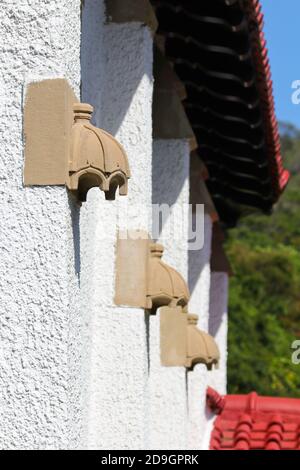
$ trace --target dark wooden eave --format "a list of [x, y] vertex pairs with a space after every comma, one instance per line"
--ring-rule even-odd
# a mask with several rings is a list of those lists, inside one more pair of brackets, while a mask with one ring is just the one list
[[210, 177], [207, 184], [221, 219], [228, 226], [234, 226], [241, 215], [257, 209], [269, 214], [288, 181], [289, 173], [283, 169], [280, 148], [280, 143], [274, 107], [270, 69], [265, 41], [262, 30], [263, 22], [260, 5], [257, 0], [152, 0], [159, 24], [158, 34], [163, 40], [165, 54], [173, 64], [176, 73], [185, 85], [187, 94], [184, 105], [198, 143], [199, 153], [208, 168]]

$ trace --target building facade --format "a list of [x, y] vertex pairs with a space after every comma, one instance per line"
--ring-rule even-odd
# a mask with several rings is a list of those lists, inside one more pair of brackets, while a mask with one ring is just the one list
[[[179, 38], [191, 52], [197, 40], [179, 29], [182, 18], [200, 25], [205, 33], [210, 26], [196, 19], [196, 5], [183, 9], [182, 2], [151, 2], [144, 0], [21, 0], [15, 3], [5, 0], [1, 10], [1, 204], [0, 266], [1, 266], [0, 316], [1, 448], [19, 449], [208, 449], [215, 416], [206, 406], [206, 387], [211, 386], [221, 394], [226, 394], [227, 298], [230, 269], [222, 248], [222, 226], [234, 225], [246, 206], [269, 210], [288, 179], [281, 167], [278, 145], [274, 136], [274, 118], [266, 116], [267, 104], [261, 92], [262, 86], [255, 85], [262, 116], [256, 116], [262, 127], [235, 108], [237, 100], [229, 100], [240, 127], [249, 126], [247, 143], [234, 142], [259, 152], [257, 169], [245, 149], [224, 169], [224, 162], [230, 160], [225, 143], [214, 160], [204, 147], [209, 147], [206, 128], [202, 138], [203, 116], [192, 111], [199, 106], [199, 99], [192, 91], [196, 85], [179, 69], [187, 60], [182, 44], [172, 42]], [[167, 304], [163, 301], [152, 311], [142, 305], [116, 305], [118, 239], [122, 231], [141, 231], [164, 246], [163, 260], [183, 278], [189, 289], [188, 312], [199, 316], [198, 329], [209, 333], [219, 347], [219, 368], [209, 368], [203, 359], [190, 366], [161, 364], [161, 307]], [[53, 82], [73, 91], [76, 100], [94, 106], [92, 124], [110, 133], [123, 148], [128, 158], [128, 195], [108, 199], [92, 178], [87, 180], [86, 202], [70, 185], [51, 179], [52, 163], [45, 164], [44, 154], [55, 160], [65, 158], [56, 150], [60, 139], [63, 147], [68, 137], [65, 125], [66, 100], [55, 94], [48, 128], [42, 118], [36, 124], [34, 120], [43, 107], [46, 121], [51, 107], [46, 81], [52, 91]], [[191, 251], [189, 244], [191, 221], [185, 208], [205, 204], [197, 219], [197, 235], [203, 234], [203, 244]], [[165, 204], [172, 209], [155, 238], [153, 206]], [[31, 138], [42, 144], [28, 173], [33, 180], [25, 180]], [[207, 44], [202, 67], [206, 82], [198, 86], [207, 88], [208, 51], [214, 49]], [[215, 0], [216, 15], [220, 20], [224, 9], [240, 8]], [[266, 78], [266, 70], [261, 69], [252, 43], [252, 68]], [[227, 85], [228, 95], [239, 95], [239, 76]], [[218, 118], [205, 117], [215, 133], [212, 139], [220, 134]], [[214, 102], [203, 97], [203, 107], [211, 107], [213, 112], [221, 113]], [[30, 90], [37, 90], [36, 108], [30, 108]], [[228, 160], [222, 160], [223, 175], [218, 164], [222, 150]], [[44, 173], [46, 183], [36, 183], [37, 174]], [[76, 110], [81, 119], [86, 109], [80, 107]], [[237, 76], [247, 68], [247, 63], [237, 70]], [[210, 2], [203, 2], [203, 17]], [[44, 131], [53, 127], [59, 136]], [[229, 115], [225, 98], [224, 117]], [[265, 144], [260, 145], [260, 132], [263, 134]], [[227, 72], [217, 65], [219, 75]], [[247, 29], [246, 37], [252, 37], [254, 33]], [[44, 153], [43, 139], [49, 139]], [[225, 64], [218, 55], [215, 62]]]

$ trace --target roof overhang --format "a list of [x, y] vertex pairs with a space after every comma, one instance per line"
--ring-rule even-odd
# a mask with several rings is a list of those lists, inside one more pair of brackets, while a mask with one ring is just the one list
[[278, 128], [274, 110], [271, 75], [263, 29], [263, 18], [259, 1], [255, 0], [152, 0], [159, 24], [157, 42], [173, 65], [176, 73], [183, 83], [187, 94], [184, 104], [186, 112], [198, 142], [199, 154], [207, 166], [210, 176], [207, 184], [221, 219], [227, 226], [234, 226], [241, 215], [257, 209], [269, 214], [289, 180], [289, 173], [283, 169]]

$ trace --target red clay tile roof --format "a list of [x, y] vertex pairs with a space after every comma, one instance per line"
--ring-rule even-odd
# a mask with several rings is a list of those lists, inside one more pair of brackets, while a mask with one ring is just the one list
[[300, 450], [300, 399], [265, 397], [258, 396], [255, 392], [245, 395], [231, 395], [221, 396], [214, 390], [208, 387], [207, 394], [207, 403], [211, 410], [218, 414], [214, 424], [214, 428], [211, 435], [210, 450]]
[[187, 94], [184, 105], [198, 143], [200, 156], [206, 164], [210, 177], [207, 184], [221, 219], [228, 226], [234, 226], [241, 215], [255, 209], [269, 213], [286, 185], [289, 177], [288, 172], [283, 169], [278, 128], [275, 115], [270, 67], [267, 55], [266, 43], [263, 33], [263, 18], [259, 0], [152, 0], [159, 23], [158, 34], [164, 38], [165, 53], [174, 67], [176, 73], [185, 86]]
[[263, 104], [263, 114], [266, 133], [266, 137], [268, 152], [268, 159], [273, 182], [273, 187], [277, 197], [278, 198], [284, 189], [289, 179], [289, 172], [283, 168], [281, 152], [280, 139], [277, 120], [275, 113], [273, 94], [273, 83], [271, 79], [271, 71], [268, 54], [267, 44], [263, 30], [264, 18], [259, 0], [247, 0], [245, 3], [245, 10], [248, 16], [250, 34], [253, 47], [253, 55], [257, 72], [257, 82], [261, 100]]

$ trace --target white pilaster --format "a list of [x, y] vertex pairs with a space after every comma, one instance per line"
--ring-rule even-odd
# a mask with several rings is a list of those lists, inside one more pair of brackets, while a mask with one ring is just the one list
[[[204, 245], [202, 249], [198, 251], [189, 251], [189, 286], [191, 291], [190, 312], [198, 314], [199, 318], [198, 327], [208, 332], [209, 316], [210, 278], [210, 258], [211, 254], [212, 222], [210, 216], [206, 214], [204, 217]], [[207, 421], [206, 406], [206, 391], [209, 373], [204, 365], [200, 364], [195, 366], [193, 371], [188, 372], [188, 404], [189, 420], [188, 447], [192, 449], [201, 449]]]
[[[187, 140], [155, 140], [153, 147], [153, 204], [167, 204], [171, 210], [170, 215], [163, 225], [158, 241], [165, 246], [164, 261], [177, 270], [187, 281], [188, 271], [188, 217], [187, 206], [189, 202], [189, 160], [190, 148]], [[156, 449], [185, 449], [187, 440], [187, 407], [186, 384], [186, 371], [184, 367], [170, 368], [161, 366], [160, 357], [160, 318], [158, 310], [156, 315], [150, 317], [150, 362], [149, 385], [149, 448]]]
[[212, 372], [209, 376], [209, 385], [217, 390], [221, 394], [226, 394], [227, 374], [227, 342], [228, 320], [228, 300], [229, 278], [227, 273], [223, 272], [212, 272], [211, 275], [210, 313], [209, 322], [209, 333], [215, 338], [220, 350], [220, 361], [219, 368], [212, 371]]
[[0, 116], [1, 152], [0, 263], [1, 300], [0, 305], [0, 350], [1, 418], [0, 447], [8, 449], [77, 448], [81, 441], [82, 398], [81, 393], [81, 322], [78, 310], [79, 259], [79, 207], [64, 187], [23, 187], [23, 138], [22, 133], [24, 85], [33, 76], [37, 79], [63, 77], [68, 79], [77, 94], [80, 82], [80, 0], [51, 2], [23, 0], [17, 2], [2, 1], [0, 15], [1, 24]]
[[[82, 276], [85, 302], [82, 307], [86, 312], [86, 320], [89, 327], [87, 342], [89, 359], [86, 378], [88, 397], [86, 411], [87, 447], [99, 449], [141, 449], [145, 448], [148, 366], [148, 317], [142, 309], [122, 308], [114, 306], [115, 268], [115, 251], [118, 228], [151, 230], [151, 213], [152, 181], [151, 175], [152, 153], [152, 36], [147, 26], [137, 23], [105, 24], [103, 1], [86, 2], [83, 12], [83, 39], [87, 47], [81, 51], [90, 56], [81, 59], [91, 65], [91, 69], [85, 71], [86, 77], [83, 83], [83, 100], [91, 103], [95, 108], [95, 123], [114, 135], [124, 147], [128, 155], [132, 176], [129, 182], [129, 194], [121, 200], [118, 195], [116, 202], [106, 201], [99, 190], [91, 190], [81, 218], [81, 236], [84, 241]], [[131, 215], [126, 217], [127, 209]]]

